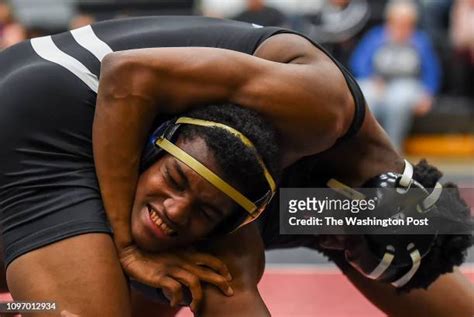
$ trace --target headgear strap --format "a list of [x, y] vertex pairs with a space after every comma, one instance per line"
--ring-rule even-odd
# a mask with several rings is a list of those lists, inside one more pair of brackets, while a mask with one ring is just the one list
[[[404, 237], [400, 237], [396, 244], [386, 243], [384, 253], [377, 266], [369, 273], [363, 273], [368, 271], [360, 267], [355, 267], [361, 272], [370, 279], [379, 280], [383, 279], [385, 274], [390, 274], [389, 270], [397, 269], [396, 259], [400, 257], [404, 248], [409, 252], [409, 258], [412, 263], [406, 265], [410, 265], [410, 269], [398, 279], [391, 283], [395, 287], [399, 288], [404, 286], [413, 278], [420, 266], [423, 257], [419, 250], [424, 250], [425, 246], [423, 245], [425, 241], [415, 241], [410, 239], [406, 243], [403, 241]], [[423, 200], [416, 205], [416, 211], [419, 213], [426, 213], [434, 206], [440, 197], [443, 187], [439, 182], [436, 183], [431, 193], [430, 193], [419, 183], [413, 179], [414, 168], [406, 159], [403, 173], [398, 176], [398, 182], [394, 181], [396, 192], [402, 195], [407, 194], [411, 187], [423, 190], [426, 194]], [[328, 187], [351, 199], [358, 199], [365, 198], [363, 194], [348, 186], [332, 178], [327, 184]], [[391, 174], [397, 178], [397, 174], [389, 173], [377, 177], [385, 176], [384, 180], [388, 178]], [[427, 238], [433, 240], [437, 235]]]
[[399, 288], [403, 286], [411, 280], [411, 279], [415, 274], [419, 268], [421, 263], [422, 258], [418, 249], [416, 249], [415, 245], [411, 242], [407, 247], [407, 251], [411, 252], [410, 253], [410, 257], [412, 261], [412, 266], [409, 271], [400, 278], [394, 282], [391, 283], [393, 286]]
[[244, 225], [253, 221], [261, 214], [273, 196], [276, 190], [276, 184], [252, 142], [247, 137], [237, 130], [221, 123], [210, 121], [185, 117], [181, 117], [176, 120], [175, 124], [185, 124], [209, 127], [214, 127], [224, 129], [240, 139], [245, 146], [255, 149], [257, 159], [263, 171], [270, 188], [269, 192], [256, 202], [262, 204], [258, 206], [244, 195], [200, 162], [180, 148], [168, 140], [165, 132], [155, 140], [155, 145], [159, 147], [171, 155], [185, 164], [206, 180], [225, 194], [249, 213], [247, 219], [234, 230], [238, 229]]
[[377, 279], [382, 276], [385, 271], [389, 268], [392, 262], [395, 257], [394, 252], [395, 252], [395, 248], [391, 245], [387, 245], [386, 247], [386, 251], [382, 259], [378, 265], [372, 272], [367, 275], [368, 278], [376, 280]]

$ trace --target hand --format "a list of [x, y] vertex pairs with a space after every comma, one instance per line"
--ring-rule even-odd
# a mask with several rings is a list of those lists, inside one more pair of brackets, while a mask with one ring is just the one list
[[420, 100], [419, 100], [414, 109], [414, 112], [416, 116], [422, 116], [426, 114], [431, 110], [433, 102], [433, 98], [430, 95], [426, 94], [425, 95], [424, 94]]
[[174, 307], [182, 302], [183, 296], [182, 285], [188, 287], [192, 296], [192, 301], [190, 307], [195, 314], [198, 311], [203, 297], [202, 289], [200, 281], [205, 281], [218, 287], [226, 296], [231, 296], [233, 291], [229, 284], [232, 278], [225, 264], [217, 258], [207, 254], [201, 253], [188, 249], [180, 251], [152, 254], [139, 249], [134, 245], [122, 249], [119, 253], [119, 257], [123, 268], [128, 276], [136, 280], [141, 283], [162, 289], [164, 294], [170, 301], [170, 305]]

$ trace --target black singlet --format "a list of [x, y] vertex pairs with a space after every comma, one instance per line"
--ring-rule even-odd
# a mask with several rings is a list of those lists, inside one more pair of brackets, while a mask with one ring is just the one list
[[[92, 152], [92, 127], [101, 61], [110, 52], [130, 49], [160, 47], [187, 47], [194, 46], [222, 48], [252, 54], [263, 41], [275, 34], [295, 32], [279, 28], [263, 28], [257, 25], [202, 17], [165, 17], [161, 16], [125, 19], [101, 22], [72, 31], [25, 41], [0, 53], [0, 223], [2, 232], [5, 261], [7, 265], [18, 256], [51, 243], [84, 233], [97, 232], [111, 233], [104, 213], [94, 168]], [[336, 62], [341, 69], [356, 101], [356, 115], [346, 137], [356, 133], [362, 123], [365, 109], [363, 98], [356, 83], [346, 70]]]

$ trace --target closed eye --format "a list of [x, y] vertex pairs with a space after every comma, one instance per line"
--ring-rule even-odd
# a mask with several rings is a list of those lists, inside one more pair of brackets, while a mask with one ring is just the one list
[[211, 222], [215, 222], [216, 220], [212, 214], [212, 213], [205, 209], [201, 208], [200, 209], [200, 213], [205, 217], [207, 221]]
[[220, 212], [214, 207], [204, 204], [204, 206], [200, 208], [202, 214], [208, 219], [214, 222], [216, 222], [220, 221], [223, 216], [224, 215]]
[[168, 168], [165, 168], [164, 175], [165, 173], [165, 179], [170, 186], [178, 191], [180, 191], [181, 192], [185, 190], [183, 186], [182, 186], [173, 178], [169, 172]]

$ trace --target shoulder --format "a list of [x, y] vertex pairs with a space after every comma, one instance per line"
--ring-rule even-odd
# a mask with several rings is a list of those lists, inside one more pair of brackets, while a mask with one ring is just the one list
[[322, 54], [324, 54], [317, 46], [303, 36], [296, 33], [281, 33], [274, 35], [264, 41], [257, 49], [254, 54], [255, 56], [276, 62], [285, 63], [309, 64]]

